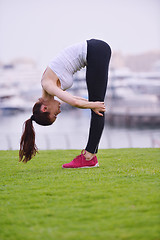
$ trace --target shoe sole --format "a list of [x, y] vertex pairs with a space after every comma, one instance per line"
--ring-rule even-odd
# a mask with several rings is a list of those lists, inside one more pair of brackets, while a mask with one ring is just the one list
[[[90, 168], [99, 167], [99, 163], [95, 164], [97, 165], [91, 166], [78, 167], [76, 168]], [[62, 166], [62, 168], [67, 169], [76, 169], [74, 168], [66, 168]]]

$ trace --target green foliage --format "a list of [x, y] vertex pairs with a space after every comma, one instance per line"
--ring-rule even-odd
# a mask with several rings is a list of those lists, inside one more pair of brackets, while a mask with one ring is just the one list
[[80, 152], [76, 150], [41, 151], [36, 157], [26, 164], [18, 163], [18, 151], [0, 151], [0, 240], [55, 240], [59, 239], [70, 240], [122, 240], [160, 240], [159, 223], [160, 204], [159, 180], [160, 149], [111, 149], [109, 150], [100, 150], [98, 156], [100, 168], [84, 169], [62, 169], [61, 165], [72, 160]]

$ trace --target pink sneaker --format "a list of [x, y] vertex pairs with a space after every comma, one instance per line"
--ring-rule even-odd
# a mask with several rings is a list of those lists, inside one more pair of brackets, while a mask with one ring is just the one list
[[91, 160], [87, 161], [84, 156], [84, 150], [82, 150], [81, 155], [79, 155], [69, 163], [67, 163], [63, 165], [62, 164], [62, 168], [84, 168], [99, 167], [98, 161], [96, 156], [94, 156]]

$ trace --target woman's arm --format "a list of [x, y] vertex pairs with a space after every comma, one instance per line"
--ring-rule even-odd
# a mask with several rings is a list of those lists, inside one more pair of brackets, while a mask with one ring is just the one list
[[44, 81], [42, 81], [42, 86], [45, 91], [52, 96], [56, 96], [61, 100], [71, 105], [72, 106], [79, 108], [86, 109], [91, 109], [97, 114], [101, 116], [103, 116], [104, 115], [100, 112], [105, 112], [105, 107], [104, 102], [91, 102], [86, 99], [79, 97], [74, 96], [69, 93], [65, 91], [64, 91], [55, 85], [52, 80], [48, 79]]
[[74, 96], [76, 99], [86, 101], [84, 102], [88, 102], [92, 104], [92, 108], [91, 109], [96, 113], [101, 116], [103, 116], [103, 114], [101, 113], [98, 112], [102, 112], [100, 111], [105, 112], [106, 111], [105, 107], [104, 102], [100, 102], [96, 101], [97, 102], [91, 102], [90, 100], [90, 102], [86, 99], [78, 96]]
[[84, 98], [78, 96], [74, 96], [75, 98], [79, 100], [83, 100], [88, 102], [88, 100]]

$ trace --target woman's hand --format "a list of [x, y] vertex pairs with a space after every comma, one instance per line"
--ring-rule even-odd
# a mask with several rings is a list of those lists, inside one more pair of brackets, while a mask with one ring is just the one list
[[94, 106], [95, 107], [91, 108], [94, 112], [100, 116], [103, 116], [103, 113], [101, 113], [106, 111], [106, 110], [104, 102], [100, 102], [96, 101], [98, 102], [94, 102]]

